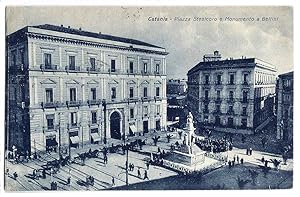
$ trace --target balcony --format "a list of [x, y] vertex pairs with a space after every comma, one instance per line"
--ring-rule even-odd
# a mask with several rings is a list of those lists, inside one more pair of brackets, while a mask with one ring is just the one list
[[154, 96], [155, 103], [157, 101], [161, 101], [162, 99], [162, 97], [158, 96]]
[[241, 101], [241, 103], [248, 103], [250, 101], [248, 99], [244, 99], [244, 97]]
[[221, 110], [216, 110], [212, 113], [215, 115], [221, 115], [222, 114]]
[[234, 81], [230, 81], [226, 84], [230, 86], [235, 86], [236, 85]]
[[70, 123], [72, 124], [68, 123], [67, 125], [67, 129], [78, 129], [80, 124], [81, 123]]
[[88, 67], [86, 68], [87, 72], [93, 73], [94, 72], [101, 72], [101, 69], [100, 68], [92, 67]]
[[139, 74], [136, 70], [132, 70], [128, 69], [127, 72], [128, 75], [135, 75]]
[[215, 85], [219, 86], [223, 85], [222, 82], [223, 81], [215, 81]]
[[119, 69], [108, 69], [108, 73], [111, 74], [121, 74], [121, 70]]
[[229, 103], [234, 103], [235, 101], [235, 99], [233, 98], [228, 98], [227, 101]]
[[154, 75], [157, 76], [163, 75], [162, 74], [162, 73], [158, 71], [154, 71]]
[[41, 70], [44, 71], [54, 71], [58, 70], [57, 65], [49, 65], [41, 64], [40, 67]]
[[205, 103], [209, 103], [210, 101], [211, 100], [207, 97], [205, 98], [203, 98], [203, 102]]
[[79, 100], [77, 101], [66, 101], [66, 105], [69, 107], [78, 107], [83, 103]]
[[96, 99], [94, 100], [88, 100], [87, 102], [89, 106], [92, 105], [101, 105], [102, 104], [102, 100], [100, 99]]
[[142, 102], [149, 101], [153, 100], [152, 99], [151, 97], [143, 97], [141, 98]]
[[43, 108], [54, 108], [61, 107], [63, 104], [61, 102], [57, 101], [55, 102], [41, 102], [42, 109]]
[[74, 72], [81, 71], [81, 70], [80, 66], [66, 66], [65, 69], [67, 72]]
[[130, 97], [129, 99], [128, 97], [128, 102], [138, 102], [139, 100], [139, 98], [137, 97]]
[[228, 110], [226, 114], [229, 115], [235, 115], [234, 111], [232, 110]]
[[151, 75], [151, 72], [150, 71], [144, 72], [146, 71], [142, 70], [141, 73], [143, 76], [147, 76]]
[[47, 132], [51, 132], [56, 131], [59, 127], [60, 126], [51, 125], [47, 125], [49, 126], [44, 126], [43, 129], [44, 130]]
[[222, 102], [221, 98], [216, 98], [215, 101], [215, 103], [222, 103]]
[[246, 81], [243, 81], [242, 84], [243, 85], [247, 86], [248, 85], [250, 84]]

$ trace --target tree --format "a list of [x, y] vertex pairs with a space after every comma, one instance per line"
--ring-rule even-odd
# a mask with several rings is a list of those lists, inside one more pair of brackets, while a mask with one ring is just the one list
[[279, 160], [275, 159], [271, 159], [271, 161], [276, 169], [278, 170], [279, 164], [282, 162]]
[[249, 169], [249, 171], [252, 181], [252, 185], [256, 185], [256, 180], [259, 173], [255, 170], [253, 170]]
[[236, 179], [239, 189], [243, 189], [247, 183], [251, 182], [251, 181], [247, 179], [248, 180], [241, 179], [238, 175], [238, 178]]
[[157, 145], [157, 143], [160, 138], [160, 136], [155, 136], [151, 139], [153, 139], [153, 142], [156, 147]]
[[174, 136], [171, 136], [173, 135], [167, 134], [166, 138], [167, 136], [167, 143], [169, 143], [171, 138]]
[[180, 140], [182, 137], [183, 131], [181, 130], [178, 131], [179, 136]]

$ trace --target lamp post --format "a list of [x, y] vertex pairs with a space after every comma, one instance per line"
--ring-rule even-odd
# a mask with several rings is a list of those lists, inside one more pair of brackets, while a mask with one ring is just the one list
[[129, 161], [128, 163], [129, 155], [128, 157], [129, 153], [129, 147], [130, 146], [126, 145], [126, 139], [125, 130], [123, 136], [124, 145], [126, 148], [126, 186], [128, 186], [129, 185], [128, 180], [128, 167]]
[[106, 144], [107, 143], [106, 134], [106, 102], [107, 101], [103, 100], [102, 105], [103, 105], [104, 115], [104, 136], [103, 143]]

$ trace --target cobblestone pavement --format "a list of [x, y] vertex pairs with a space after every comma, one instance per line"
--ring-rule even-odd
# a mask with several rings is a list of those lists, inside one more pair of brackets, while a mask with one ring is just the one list
[[[58, 159], [58, 153], [52, 153], [50, 154], [43, 154], [39, 159], [30, 161], [27, 163], [13, 164], [6, 160], [5, 163], [5, 168], [10, 170], [8, 175], [5, 176], [5, 189], [8, 191], [19, 190], [49, 190], [51, 181], [56, 181], [58, 184], [58, 190], [99, 190], [122, 186], [126, 185], [126, 177], [125, 168], [126, 156], [118, 153], [112, 153], [108, 155], [108, 164], [103, 164], [102, 154], [99, 158], [87, 159], [84, 166], [77, 164], [73, 164], [60, 168], [60, 171], [52, 176], [48, 174], [46, 179], [33, 179], [31, 175], [34, 169], [41, 169], [41, 166], [47, 162], [54, 159]], [[160, 167], [152, 166], [147, 170], [149, 179], [144, 180], [143, 177], [146, 167], [145, 162], [149, 157], [137, 152], [129, 151], [129, 163], [133, 163], [135, 166], [134, 170], [129, 172], [128, 183], [135, 185], [144, 182], [152, 183], [154, 181], [164, 180], [169, 177], [171, 179], [177, 175], [176, 172]], [[158, 147], [162, 150], [170, 150], [170, 144], [180, 140], [177, 132], [167, 132], [173, 136], [168, 144], [165, 132], [159, 132], [157, 133], [150, 133], [145, 136], [141, 136], [130, 138], [128, 141], [134, 140], [138, 138], [147, 139], [142, 151], [157, 153]], [[275, 159], [282, 160], [280, 155], [257, 150], [253, 147], [253, 154], [250, 156], [246, 155], [246, 149], [234, 147], [232, 151], [228, 151], [228, 156], [229, 160], [232, 160], [234, 156], [238, 156], [251, 166], [263, 165], [260, 160], [263, 155], [266, 160]], [[223, 168], [210, 173], [208, 174], [213, 174], [215, 182], [210, 182], [206, 184], [207, 187], [222, 183], [222, 179], [218, 179], [218, 172], [220, 173], [220, 177], [225, 175], [221, 173], [230, 174], [224, 167], [225, 171], [222, 171]], [[93, 150], [98, 149], [103, 147], [103, 145], [90, 145], [80, 149], [72, 149], [72, 157], [76, 156], [79, 153], [87, 152], [90, 148]], [[292, 172], [293, 168], [293, 160], [289, 158], [286, 165], [280, 164], [279, 169], [281, 171]], [[85, 181], [88, 175], [94, 176], [95, 180], [94, 186], [86, 186]], [[110, 147], [112, 143], [115, 145], [123, 143], [123, 141], [111, 139], [107, 145]], [[157, 146], [154, 146], [152, 138], [154, 136], [160, 136]], [[12, 177], [12, 172], [17, 172], [18, 177], [15, 181]], [[71, 176], [71, 184], [67, 185], [67, 178]], [[138, 177], [137, 169], [140, 169], [142, 178]], [[115, 181], [115, 185], [112, 185], [112, 180], [113, 176]], [[270, 162], [269, 166], [274, 168]], [[239, 174], [237, 169], [235, 174]], [[226, 187], [230, 189], [235, 187]], [[199, 186], [198, 189], [203, 188]]]

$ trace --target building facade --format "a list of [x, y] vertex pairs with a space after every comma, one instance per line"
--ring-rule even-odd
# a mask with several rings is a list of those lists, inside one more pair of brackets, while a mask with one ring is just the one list
[[277, 84], [276, 89], [276, 97], [277, 105], [276, 109], [277, 119], [277, 135], [276, 135], [278, 140], [283, 140], [288, 143], [292, 143], [293, 139], [293, 85], [293, 71], [291, 72], [285, 73], [278, 76]]
[[121, 139], [122, 135], [129, 136], [137, 132], [148, 132], [155, 129], [157, 130], [166, 128], [166, 112], [167, 108], [166, 93], [166, 58], [167, 53], [165, 49], [145, 42], [98, 33], [89, 32], [68, 27], [44, 24], [37, 26], [28, 26], [7, 36], [7, 91], [6, 142], [9, 149], [14, 145], [23, 150], [36, 151], [54, 150], [58, 148], [62, 151], [67, 151], [71, 147], [83, 147], [87, 144], [94, 143], [106, 143], [108, 138]]
[[185, 79], [168, 79], [167, 82], [167, 95], [181, 95], [185, 93], [187, 89], [187, 80]]
[[276, 81], [276, 67], [259, 59], [242, 57], [241, 59], [231, 59], [221, 60], [221, 55], [217, 50], [213, 54], [205, 55], [202, 61], [188, 71], [188, 84], [187, 105], [189, 109], [193, 114], [196, 120], [201, 126], [227, 132], [236, 132], [250, 134], [263, 128], [270, 120], [274, 113], [274, 101]]

